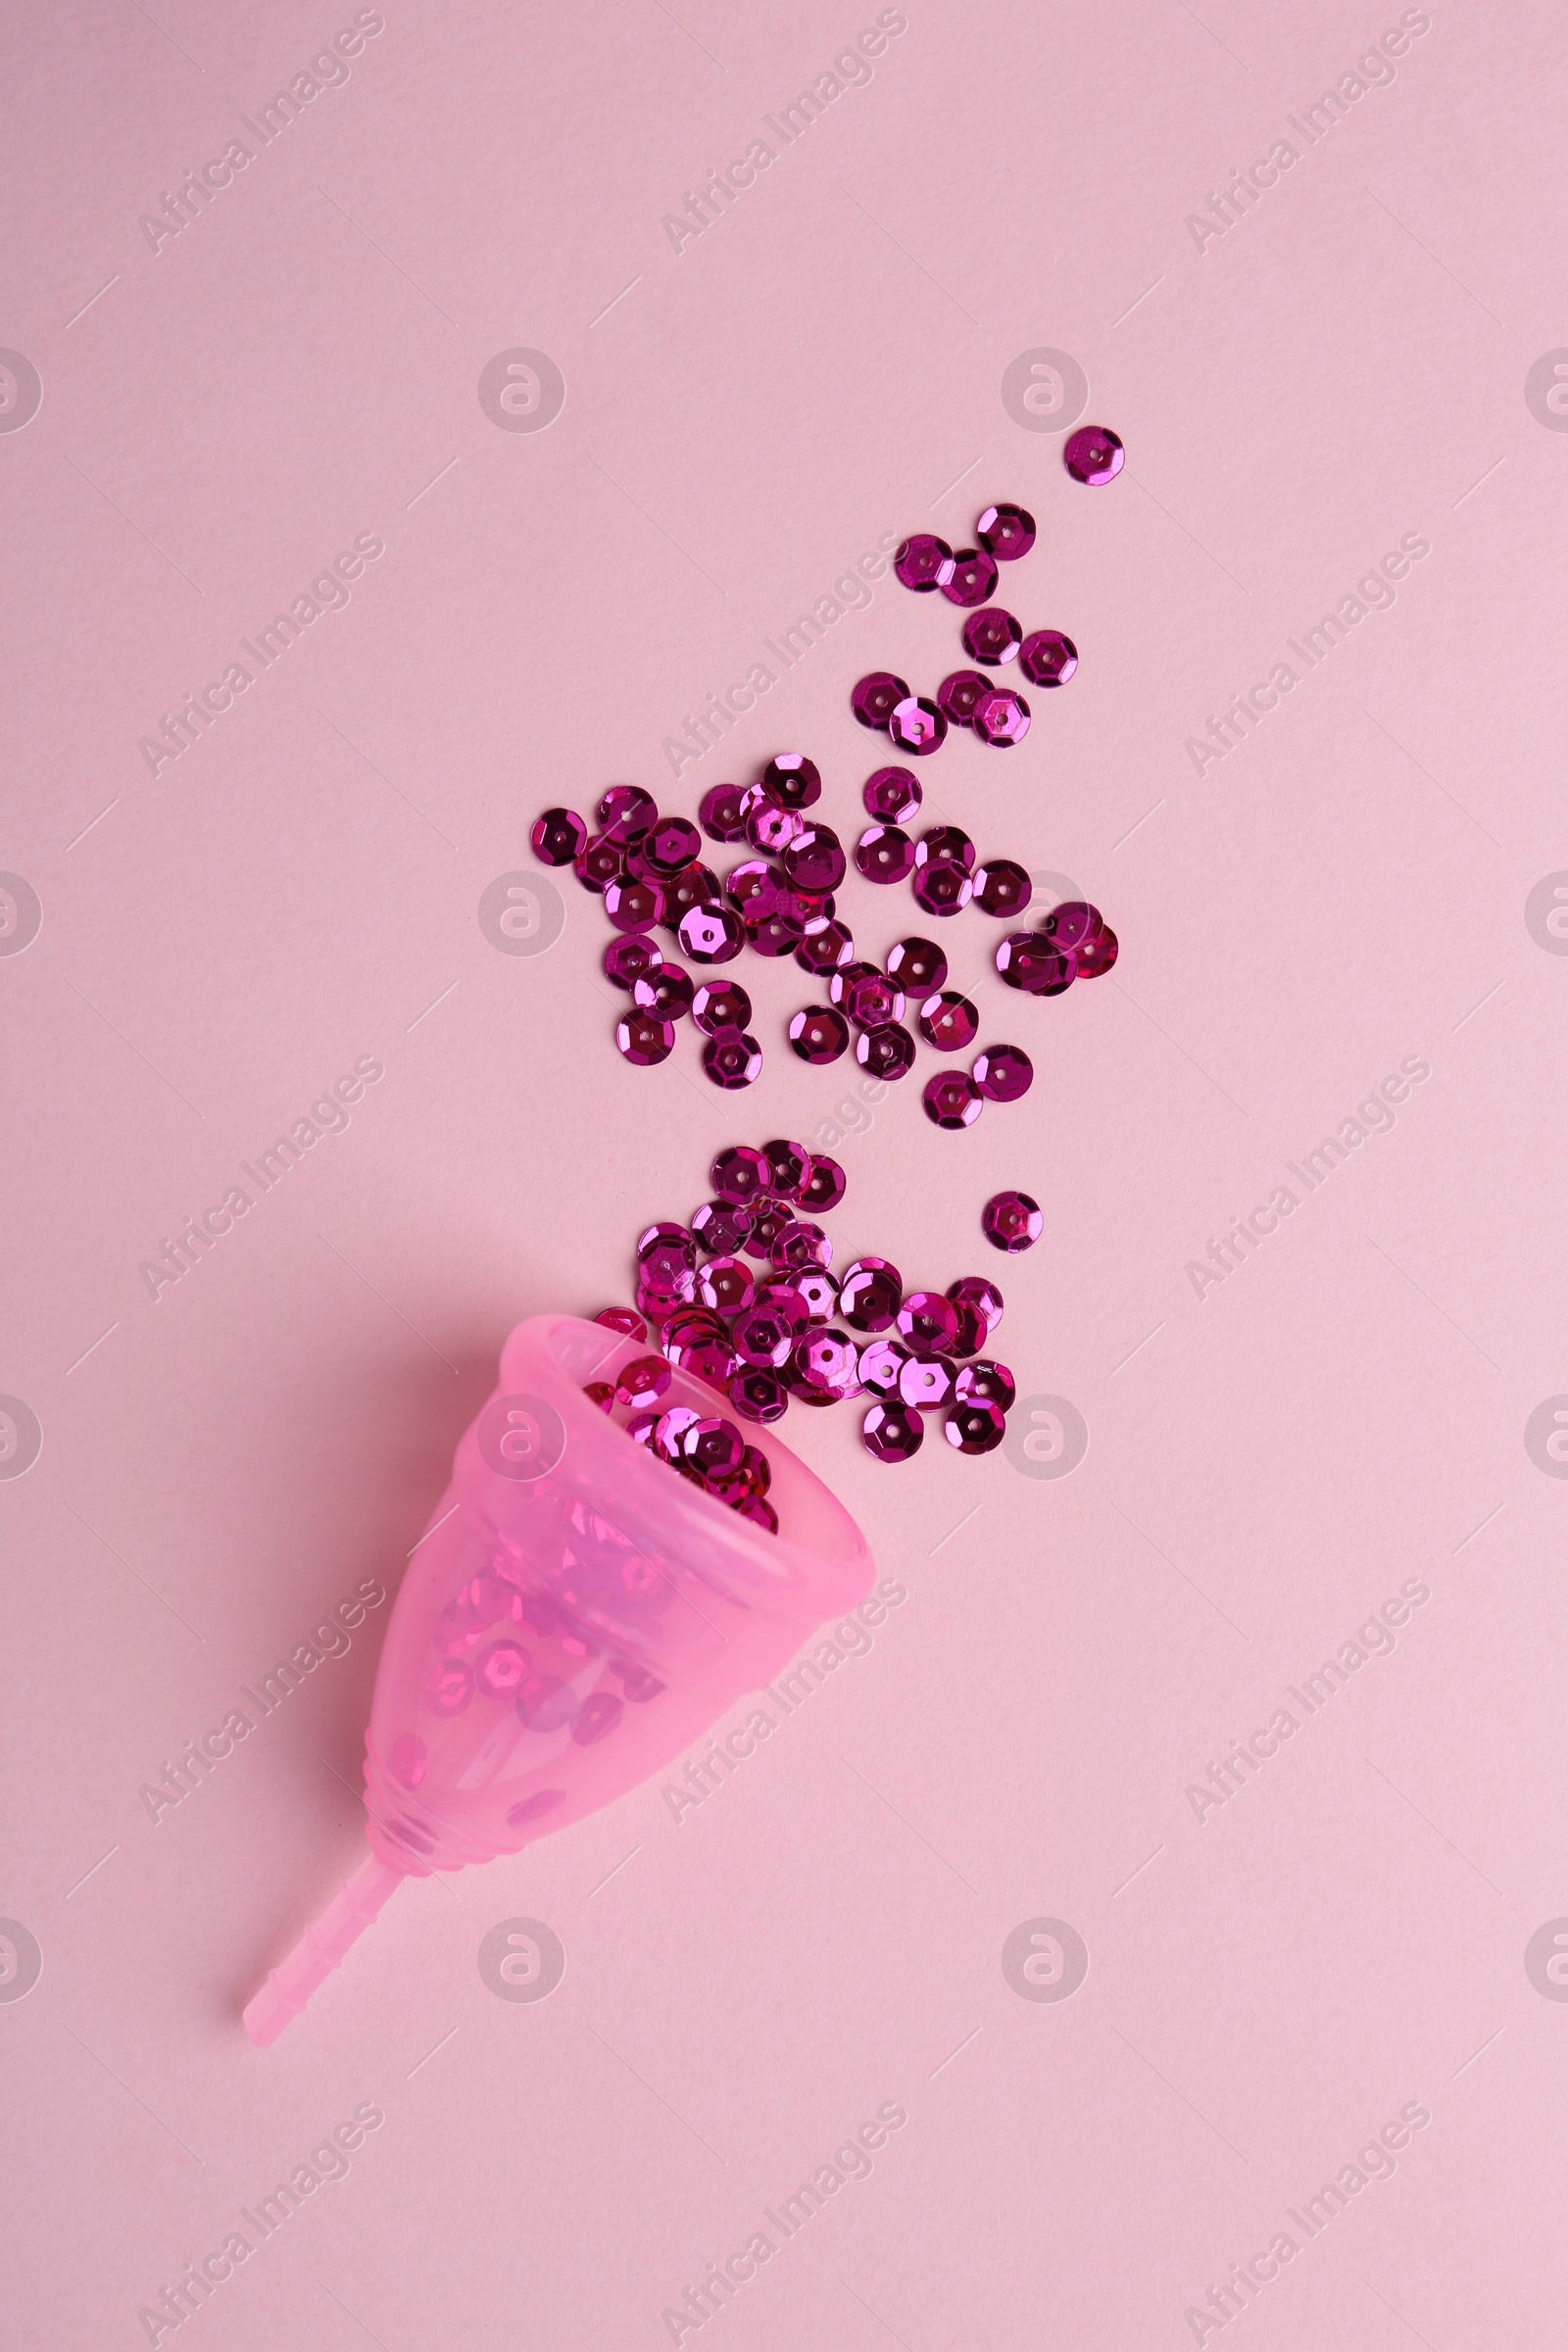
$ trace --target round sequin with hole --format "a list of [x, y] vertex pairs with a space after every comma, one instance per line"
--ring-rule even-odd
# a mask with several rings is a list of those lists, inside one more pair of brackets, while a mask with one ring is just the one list
[[1063, 460], [1066, 469], [1075, 481], [1096, 486], [1111, 482], [1120, 471], [1124, 463], [1124, 448], [1120, 437], [1110, 428], [1089, 425], [1080, 427], [1069, 435], [1063, 449]]
[[899, 547], [893, 559], [893, 570], [903, 586], [917, 593], [927, 593], [946, 587], [953, 575], [955, 563], [954, 552], [944, 540], [932, 534], [922, 533], [907, 537]]
[[1051, 629], [1033, 631], [1024, 641], [1019, 652], [1019, 668], [1032, 684], [1044, 690], [1061, 686], [1072, 677], [1078, 664], [1077, 649], [1071, 640], [1061, 633]]
[[851, 701], [853, 713], [863, 726], [878, 731], [887, 731], [894, 711], [910, 695], [907, 683], [894, 673], [882, 671], [868, 673], [860, 678], [852, 690]]
[[789, 1041], [794, 1052], [804, 1060], [815, 1066], [823, 1066], [836, 1060], [847, 1051], [850, 1040], [850, 1025], [844, 1015], [833, 1006], [811, 1005], [803, 1008], [792, 1016], [788, 1029]]
[[982, 1213], [982, 1230], [995, 1247], [1009, 1253], [1017, 1253], [1033, 1246], [1043, 1231], [1043, 1214], [1037, 1201], [1021, 1191], [1007, 1191], [993, 1196], [986, 1203]]
[[975, 533], [982, 547], [999, 562], [1014, 562], [1029, 553], [1035, 543], [1037, 533], [1034, 517], [1019, 506], [1008, 502], [1001, 502], [987, 508], [976, 520]]
[[968, 1075], [960, 1071], [944, 1071], [928, 1080], [922, 1092], [922, 1104], [928, 1118], [942, 1130], [956, 1131], [971, 1126], [980, 1114], [983, 1101]]

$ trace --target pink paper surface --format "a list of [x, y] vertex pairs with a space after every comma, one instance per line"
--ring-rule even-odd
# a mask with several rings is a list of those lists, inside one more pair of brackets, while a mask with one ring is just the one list
[[[8, 2122], [6, 2344], [47, 2352], [186, 2338], [227, 2348], [975, 2345], [1487, 2351], [1559, 2336], [1568, 1921], [1562, 1734], [1568, 1292], [1561, 1261], [1564, 814], [1560, 567], [1568, 419], [1562, 38], [1553, 10], [1078, 7], [416, 9], [117, 5], [16, 16], [1, 109], [7, 190], [0, 491], [8, 568], [0, 984], [7, 1187], [0, 1322], [5, 1710], [0, 2045]], [[850, 1175], [833, 1237], [929, 1283], [992, 1273], [1034, 1455], [871, 1462], [851, 1408], [787, 1425], [867, 1532], [890, 1598], [719, 1767], [669, 1776], [514, 1861], [409, 1887], [275, 2049], [248, 2046], [238, 2009], [364, 1849], [359, 1769], [385, 1601], [175, 1805], [142, 1795], [357, 1589], [390, 1595], [515, 1321], [623, 1299], [637, 1227], [696, 1207], [714, 1148], [787, 1133], [834, 1150]], [[964, 542], [994, 497], [1031, 507], [1041, 537], [1003, 601], [1077, 641], [1082, 666], [1005, 760], [962, 735], [921, 765], [929, 812], [1099, 903], [1122, 940], [1114, 974], [1041, 1004], [1000, 986], [979, 915], [943, 933], [985, 1026], [1036, 1056], [1028, 1099], [940, 1135], [908, 1081], [872, 1101], [784, 1048], [803, 975], [746, 959], [767, 1068], [750, 1096], [714, 1092], [689, 1038], [654, 1072], [615, 1055], [598, 906], [562, 877], [563, 931], [539, 954], [500, 952], [510, 876], [550, 904], [526, 839], [536, 809], [637, 779], [677, 808], [787, 747], [816, 758], [842, 834], [883, 747], [849, 715], [854, 678], [887, 665], [927, 691], [961, 661], [955, 609], [864, 573], [909, 530]], [[1004, 405], [1005, 371], [1065, 353], [1129, 461], [1102, 490], [1066, 477], [1060, 416]], [[359, 1066], [353, 1110], [267, 1191], [242, 1173]], [[250, 1209], [155, 1298], [141, 1266], [237, 1185]], [[353, 584], [266, 664], [241, 650], [358, 542]], [[1003, 1260], [980, 1238], [982, 1200], [1014, 1184], [1046, 1206], [1042, 1244]], [[140, 748], [237, 661], [252, 677], [174, 759]], [[908, 897], [851, 882], [844, 907], [873, 956], [917, 922]], [[777, 153], [698, 234], [666, 223], [759, 138]], [[174, 234], [164, 199], [238, 139], [252, 153]], [[754, 704], [711, 748], [669, 746], [750, 671]], [[1285, 1187], [1293, 1206], [1215, 1275], [1210, 1248]], [[1223, 756], [1195, 746], [1281, 663]], [[347, 79], [296, 82], [341, 28]]]

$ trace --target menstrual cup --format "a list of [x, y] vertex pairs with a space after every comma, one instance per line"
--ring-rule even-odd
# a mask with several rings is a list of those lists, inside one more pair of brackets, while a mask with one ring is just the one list
[[[770, 1434], [766, 1441], [778, 1533], [722, 1503], [650, 1452], [582, 1392], [647, 1350], [592, 1322], [543, 1315], [517, 1326], [503, 1348], [497, 1388], [456, 1447], [452, 1480], [413, 1554], [389, 1623], [367, 1737], [366, 1797], [370, 1853], [244, 2010], [251, 2040], [270, 2045], [331, 1972], [402, 1880], [507, 1855], [611, 1803], [691, 1745], [734, 1702], [775, 1677], [821, 1623], [849, 1612], [868, 1592], [874, 1565], [860, 1530], [819, 1480]], [[698, 1379], [675, 1369], [660, 1404], [712, 1415], [720, 1400]]]

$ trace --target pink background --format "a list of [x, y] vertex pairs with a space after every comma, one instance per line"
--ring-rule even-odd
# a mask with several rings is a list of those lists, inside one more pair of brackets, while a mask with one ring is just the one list
[[[1301, 2251], [1204, 2342], [1487, 2352], [1559, 2331], [1565, 2010], [1526, 1975], [1526, 1941], [1564, 1912], [1562, 1489], [1525, 1451], [1526, 1416], [1564, 1388], [1559, 961], [1525, 923], [1527, 894], [1566, 864], [1559, 568], [1568, 444], [1524, 378], [1567, 335], [1558, 14], [1435, 8], [1396, 70], [1201, 253], [1185, 221], [1401, 17], [1398, 9], [928, 7], [727, 214], [676, 255], [661, 221], [876, 18], [872, 7], [405, 8], [184, 232], [152, 250], [138, 223], [356, 13], [106, 4], [13, 16], [4, 114], [8, 285], [0, 338], [39, 371], [43, 406], [0, 444], [10, 727], [0, 858], [42, 901], [38, 937], [0, 963], [7, 1174], [0, 1387], [38, 1416], [42, 1455], [1, 1491], [9, 1817], [0, 1910], [38, 1940], [43, 1975], [0, 2019], [8, 2129], [6, 2345], [61, 2352], [147, 2340], [136, 2316], [363, 2101], [386, 2122], [191, 2322], [211, 2347], [658, 2345], [680, 2299], [886, 2101], [907, 2124], [688, 2344], [1181, 2346], [1210, 2286], [1288, 2229]], [[953, 609], [883, 580], [677, 786], [662, 744], [878, 541], [932, 527], [961, 544], [987, 500], [1011, 496], [1041, 524], [1005, 601], [1075, 637], [1083, 666], [1004, 762], [965, 736], [924, 764], [929, 808], [1093, 897], [1122, 937], [1116, 973], [1041, 1004], [1002, 990], [981, 917], [951, 925], [956, 973], [1038, 1062], [1031, 1096], [952, 1137], [922, 1119], [915, 1077], [856, 1120], [834, 1238], [930, 1281], [997, 1274], [1020, 1394], [1071, 1399], [1090, 1448], [1058, 1481], [931, 1446], [896, 1473], [862, 1453], [853, 1411], [790, 1421], [908, 1598], [731, 1781], [677, 1823], [657, 1785], [514, 1862], [406, 1889], [304, 2022], [266, 2054], [241, 2037], [239, 2005], [363, 1848], [357, 1765], [385, 1611], [156, 1827], [137, 1792], [364, 1577], [394, 1585], [514, 1320], [623, 1297], [636, 1227], [694, 1208], [719, 1143], [821, 1130], [849, 1084], [783, 1049], [801, 975], [748, 960], [768, 1067], [749, 1098], [710, 1089], [691, 1047], [643, 1073], [612, 1051], [599, 910], [564, 877], [564, 934], [536, 957], [497, 954], [476, 913], [541, 806], [640, 779], [677, 808], [789, 746], [817, 758], [841, 832], [878, 749], [848, 714], [854, 677], [886, 664], [929, 687], [959, 660]], [[363, 1055], [385, 1075], [279, 1189], [154, 1303], [137, 1267]], [[187, 754], [151, 776], [137, 744], [363, 532], [385, 554]], [[1198, 774], [1185, 744], [1409, 533], [1431, 550], [1243, 745]], [[1198, 1297], [1186, 1268], [1409, 1055], [1431, 1075], [1239, 1271]], [[1090, 492], [1001, 403], [1004, 368], [1038, 345], [1072, 353], [1129, 456], [1120, 481]], [[1186, 1791], [1410, 1579], [1431, 1597], [1296, 1738], [1200, 1822]], [[485, 363], [518, 345], [554, 359], [567, 398], [548, 431], [498, 431], [475, 395]], [[1044, 1917], [1084, 1937], [1088, 1980], [1061, 2003], [1020, 1999], [1000, 1965], [1005, 1937]], [[475, 1963], [493, 1926], [543, 1920], [568, 1956], [548, 2000], [496, 1999]], [[1432, 2120], [1316, 2239], [1286, 2220], [1409, 2102]], [[978, 1235], [981, 1200], [1011, 1183], [1045, 1202], [1042, 1245], [1005, 1262]], [[909, 901], [854, 884], [844, 904], [873, 954], [911, 924]]]

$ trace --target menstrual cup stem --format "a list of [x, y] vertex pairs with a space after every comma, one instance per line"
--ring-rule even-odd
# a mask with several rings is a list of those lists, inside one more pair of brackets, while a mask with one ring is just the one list
[[371, 1853], [344, 1883], [321, 1915], [306, 1931], [282, 1964], [273, 1970], [242, 2014], [251, 2041], [264, 2048], [273, 2042], [293, 2017], [300, 2013], [321, 1983], [337, 1968], [350, 1946], [374, 1919], [406, 1874]]

